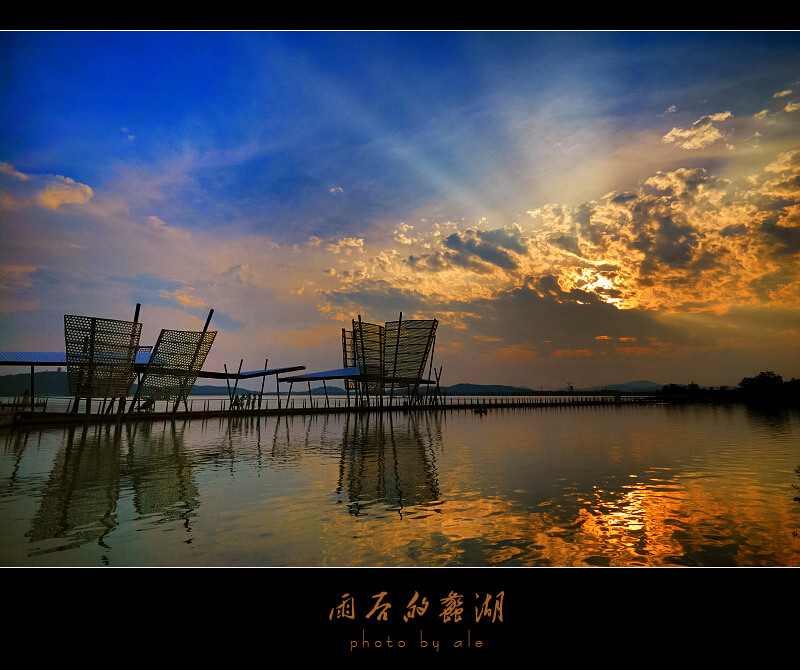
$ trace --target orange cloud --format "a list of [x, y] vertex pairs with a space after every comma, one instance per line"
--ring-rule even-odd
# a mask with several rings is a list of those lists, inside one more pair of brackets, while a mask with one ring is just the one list
[[587, 349], [566, 350], [560, 349], [561, 350], [556, 350], [551, 354], [557, 358], [574, 358], [589, 357], [593, 355], [592, 352]]
[[529, 362], [535, 360], [538, 356], [536, 348], [529, 345], [519, 344], [515, 344], [499, 348], [493, 351], [491, 355], [493, 359], [501, 361], [511, 361], [521, 363]]

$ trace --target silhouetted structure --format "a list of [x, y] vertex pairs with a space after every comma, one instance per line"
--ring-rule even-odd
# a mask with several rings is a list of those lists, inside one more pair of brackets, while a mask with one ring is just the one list
[[135, 365], [142, 325], [138, 321], [138, 305], [134, 322], [83, 316], [64, 315], [66, 354], [69, 393], [76, 399], [73, 411], [77, 411], [80, 397], [86, 397], [86, 412], [90, 412], [91, 398], [125, 398], [133, 382]]
[[386, 322], [384, 330], [385, 339], [383, 368], [385, 384], [393, 395], [394, 389], [405, 389], [409, 396], [416, 397], [425, 372], [425, 366], [432, 351], [438, 324], [438, 320], [402, 320], [402, 313], [399, 321]]
[[176, 411], [181, 402], [185, 403], [214, 341], [217, 331], [207, 331], [213, 313], [211, 309], [203, 330], [199, 332], [162, 329], [138, 387], [131, 410], [136, 406], [137, 401], [143, 398], [150, 402], [161, 400], [174, 401], [173, 411]]
[[[381, 325], [362, 321], [360, 315], [352, 321], [352, 331], [342, 330], [343, 369], [279, 378], [279, 382], [290, 382], [290, 394], [294, 382], [306, 382], [310, 386], [311, 381], [343, 380], [348, 394], [352, 389], [361, 403], [369, 405], [371, 400], [389, 395], [391, 399], [400, 392], [406, 397], [406, 402], [412, 404], [420, 401], [420, 387], [435, 384], [430, 378], [425, 378], [425, 367], [429, 362], [431, 367], [438, 321], [434, 319], [424, 320], [402, 320], [402, 312], [399, 319]], [[436, 392], [433, 398], [438, 398], [439, 369], [436, 373]]]

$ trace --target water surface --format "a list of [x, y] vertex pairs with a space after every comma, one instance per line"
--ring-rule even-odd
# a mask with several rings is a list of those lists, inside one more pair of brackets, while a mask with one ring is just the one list
[[800, 566], [800, 413], [795, 409], [762, 410], [740, 405], [643, 406], [491, 409], [484, 415], [458, 411], [218, 418], [50, 428], [1, 432], [0, 493], [1, 565], [43, 566]]

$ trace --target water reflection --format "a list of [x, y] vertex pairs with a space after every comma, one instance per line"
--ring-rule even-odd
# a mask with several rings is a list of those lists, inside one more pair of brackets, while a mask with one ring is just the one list
[[197, 490], [193, 480], [193, 463], [188, 455], [184, 439], [185, 427], [172, 423], [154, 424], [138, 423], [132, 425], [70, 427], [66, 429], [64, 444], [56, 453], [49, 476], [41, 491], [39, 505], [26, 536], [35, 546], [30, 556], [71, 549], [92, 541], [107, 549], [105, 538], [118, 526], [117, 507], [123, 485], [132, 491], [134, 508], [140, 517], [155, 517], [157, 524], [180, 519], [187, 530], [193, 512], [199, 505]]
[[0, 463], [0, 563], [40, 565], [310, 565], [589, 566], [800, 565], [800, 489], [800, 416], [797, 411], [722, 407], [685, 407], [498, 409], [481, 416], [454, 412], [220, 418], [5, 432]]
[[161, 523], [180, 519], [186, 531], [191, 532], [191, 520], [200, 502], [197, 488], [192, 474], [197, 463], [192, 460], [185, 442], [186, 425], [186, 420], [180, 424], [174, 422], [158, 424], [142, 423], [133, 424], [133, 428], [124, 430], [129, 441], [125, 462], [125, 474], [130, 479], [135, 509], [140, 516], [156, 516]]
[[82, 429], [70, 428], [67, 432], [66, 444], [57, 454], [48, 480], [41, 491], [41, 501], [27, 536], [33, 543], [59, 538], [69, 538], [68, 544], [45, 545], [33, 551], [32, 555], [68, 549], [87, 542], [96, 542], [105, 548], [104, 538], [116, 527], [115, 510], [120, 488], [120, 454], [121, 430], [97, 426], [91, 430], [86, 427]]
[[413, 414], [411, 419], [396, 423], [391, 415], [375, 414], [349, 416], [343, 431], [339, 478], [336, 491], [341, 500], [346, 500], [350, 514], [357, 515], [378, 501], [402, 516], [406, 508], [436, 501], [439, 497], [434, 458], [437, 450], [441, 448], [440, 418], [438, 414]]

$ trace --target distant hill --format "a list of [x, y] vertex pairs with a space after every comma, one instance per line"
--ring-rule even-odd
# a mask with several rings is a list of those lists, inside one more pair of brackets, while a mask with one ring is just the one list
[[486, 385], [466, 383], [461, 383], [441, 388], [447, 395], [452, 396], [487, 395], [522, 395], [538, 393], [530, 388], [501, 385]]
[[[66, 396], [69, 394], [66, 372], [47, 371], [34, 373], [34, 390], [36, 395]], [[0, 396], [14, 396], [23, 395], [26, 391], [31, 392], [30, 373], [20, 373], [22, 374], [4, 375], [0, 376]], [[191, 391], [191, 395], [228, 395], [228, 390], [226, 386], [196, 384]], [[237, 390], [237, 394], [258, 392], [260, 388], [260, 382], [257, 390], [244, 388], [240, 386]], [[131, 395], [135, 393], [137, 385], [133, 384], [131, 391]]]
[[[54, 372], [37, 372], [34, 376], [34, 390], [36, 395], [49, 395], [64, 396], [68, 395], [67, 376], [66, 372]], [[26, 373], [0, 376], [0, 396], [17, 396], [31, 391], [30, 374]]]
[[[554, 390], [535, 390], [528, 387], [522, 387], [499, 385], [485, 385], [461, 383], [447, 387], [442, 387], [448, 395], [528, 395], [544, 393], [564, 393], [569, 392], [568, 387]], [[659, 390], [663, 385], [650, 381], [641, 380], [618, 384], [613, 384], [588, 388], [574, 388], [573, 392], [583, 392], [614, 391], [626, 393], [641, 393]]]
[[588, 389], [581, 389], [587, 391], [591, 391], [610, 390], [624, 392], [648, 392], [660, 390], [664, 385], [650, 381], [640, 380], [619, 384], [613, 384], [602, 386], [593, 387]]
[[[461, 383], [440, 388], [447, 396], [508, 395], [531, 395], [543, 392], [532, 388], [504, 385], [493, 385]], [[35, 394], [40, 395], [68, 396], [67, 373], [63, 372], [37, 372], [34, 376]], [[614, 384], [583, 389], [575, 389], [575, 392], [592, 392], [604, 390], [638, 393], [659, 390], [663, 385], [648, 381], [640, 380], [619, 384]], [[8, 375], [0, 375], [0, 396], [16, 396], [30, 390], [30, 373]], [[228, 395], [227, 385], [195, 384], [190, 395]], [[260, 381], [253, 388], [237, 387], [237, 394], [260, 393]], [[341, 387], [328, 385], [327, 391], [328, 395], [343, 395], [347, 392]], [[302, 383], [294, 386], [293, 395], [308, 394], [307, 387]], [[271, 390], [265, 390], [265, 395], [274, 395], [274, 380], [269, 380], [267, 384]], [[311, 390], [312, 395], [324, 395], [325, 389], [320, 386]], [[550, 390], [543, 393], [566, 392], [567, 388], [555, 391]], [[287, 386], [282, 385], [282, 394], [289, 390]], [[130, 394], [135, 393], [136, 385], [134, 384]]]

